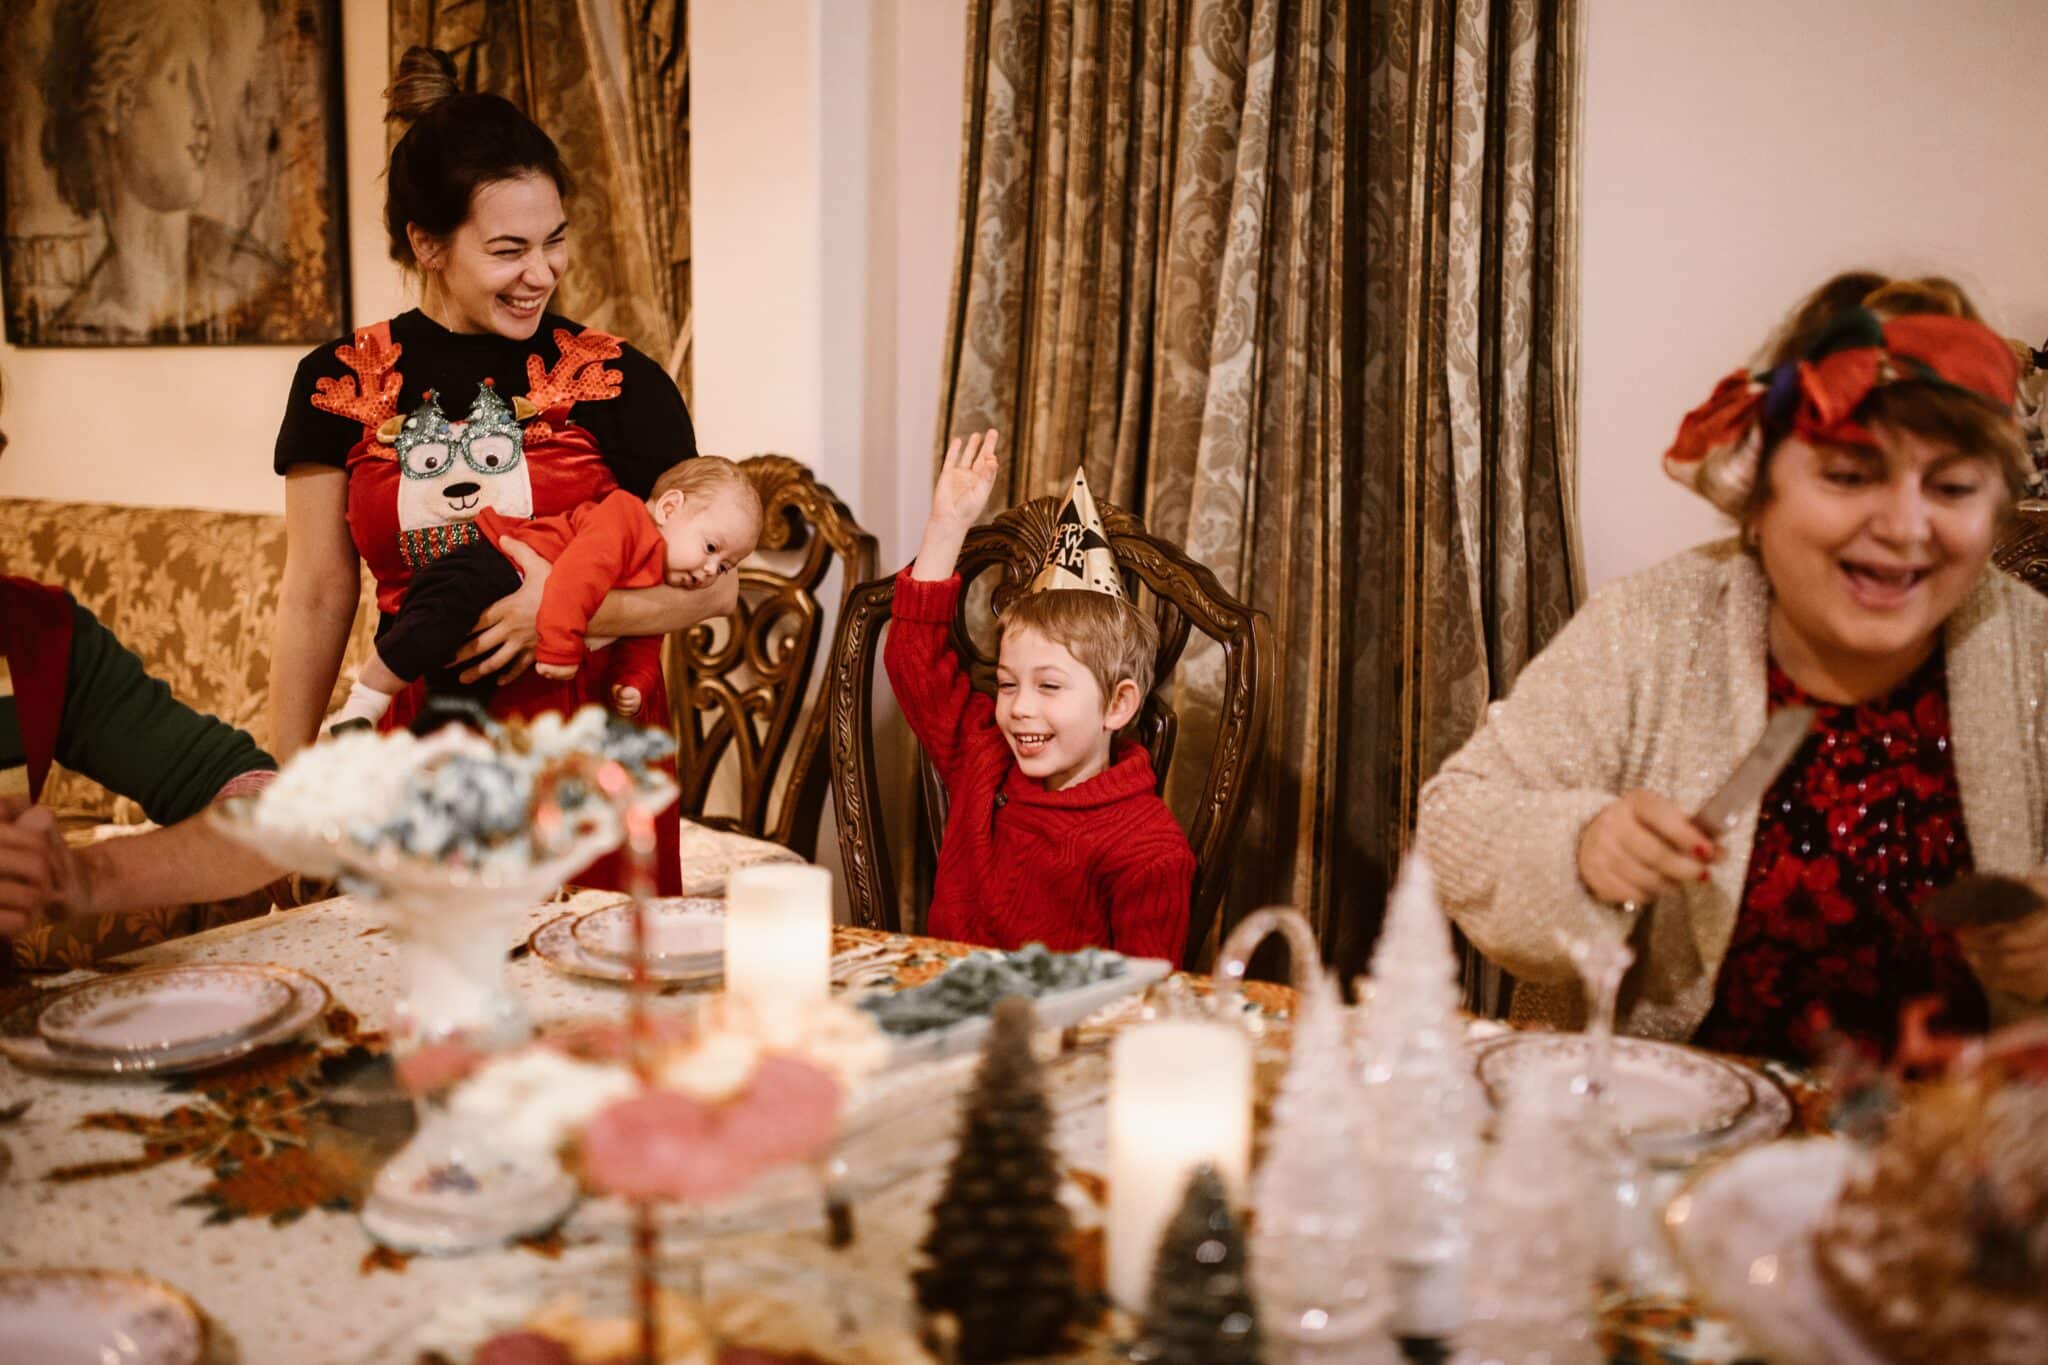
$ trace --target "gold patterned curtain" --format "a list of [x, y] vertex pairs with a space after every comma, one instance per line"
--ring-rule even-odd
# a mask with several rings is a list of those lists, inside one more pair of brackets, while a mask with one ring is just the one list
[[555, 139], [576, 182], [571, 263], [554, 307], [577, 320], [626, 338], [668, 369], [688, 397], [691, 337], [686, 0], [390, 0], [391, 59], [415, 43], [443, 48], [454, 57], [465, 88], [495, 92], [518, 104]]
[[[1387, 876], [1407, 838], [1416, 789], [1571, 611], [1579, 595], [1572, 474], [1576, 318], [1574, 134], [1577, 0], [971, 0], [960, 235], [939, 435], [995, 424], [1008, 438], [1011, 501], [1058, 492], [1080, 462], [1096, 488], [1207, 563], [1227, 587], [1272, 617], [1281, 680], [1227, 917], [1270, 900], [1308, 908], [1331, 954], [1355, 963], [1375, 932]], [[1220, 668], [1192, 652], [1173, 685], [1184, 722], [1176, 775], [1198, 769]]]

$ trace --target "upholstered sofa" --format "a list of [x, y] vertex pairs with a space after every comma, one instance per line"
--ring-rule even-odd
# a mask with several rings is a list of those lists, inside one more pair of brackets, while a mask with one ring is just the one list
[[[63, 586], [96, 615], [184, 702], [247, 730], [268, 748], [267, 677], [284, 556], [284, 519], [273, 515], [0, 498], [0, 571]], [[70, 966], [267, 909], [272, 899], [262, 893], [218, 906], [174, 907], [37, 933], [16, 943], [16, 963], [35, 968]], [[60, 814], [72, 839], [105, 837], [145, 819], [138, 807], [77, 773], [57, 769], [44, 787], [43, 800]], [[365, 654], [376, 614], [362, 610], [349, 646], [344, 677]]]

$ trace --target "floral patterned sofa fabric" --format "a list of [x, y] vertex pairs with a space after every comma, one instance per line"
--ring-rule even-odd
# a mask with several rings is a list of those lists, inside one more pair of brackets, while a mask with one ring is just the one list
[[[285, 555], [284, 519], [275, 515], [25, 499], [0, 498], [0, 571], [63, 586], [105, 623], [182, 702], [248, 730], [265, 748], [271, 747], [266, 701], [270, 652]], [[13, 943], [16, 966], [31, 970], [66, 970], [195, 931], [263, 913], [273, 902], [268, 888], [225, 903], [171, 907], [41, 928]], [[74, 842], [107, 836], [105, 826], [143, 823], [141, 809], [89, 779], [59, 767], [52, 770], [42, 795]], [[366, 577], [363, 601], [332, 702], [338, 706], [354, 668], [367, 654], [376, 620]]]
[[[285, 552], [283, 517], [264, 514], [0, 498], [0, 571], [63, 586], [94, 614], [187, 704], [249, 731], [266, 749], [271, 746], [266, 702], [270, 653]], [[91, 815], [103, 822], [135, 823], [141, 813], [83, 776], [58, 770], [52, 772], [43, 801], [66, 815]], [[376, 619], [365, 578], [364, 601], [332, 701], [337, 706], [347, 690], [345, 679], [366, 655]]]

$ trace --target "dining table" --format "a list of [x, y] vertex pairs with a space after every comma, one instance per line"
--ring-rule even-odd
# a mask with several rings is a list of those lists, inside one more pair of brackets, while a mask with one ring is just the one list
[[[389, 1092], [391, 1030], [403, 980], [399, 946], [374, 903], [343, 896], [159, 944], [98, 967], [112, 973], [176, 964], [275, 963], [313, 974], [330, 992], [318, 1022], [296, 1038], [194, 1075], [78, 1078], [1, 1065], [0, 1140], [0, 1268], [95, 1267], [146, 1274], [180, 1291], [205, 1315], [210, 1365], [374, 1361], [411, 1324], [452, 1298], [524, 1276], [560, 1275], [619, 1256], [620, 1220], [586, 1206], [553, 1230], [496, 1250], [457, 1256], [406, 1255], [375, 1243], [356, 1217], [377, 1170], [406, 1135]], [[921, 1105], [920, 1120], [882, 1139], [889, 1157], [855, 1173], [850, 1185], [853, 1239], [836, 1253], [876, 1280], [907, 1281], [951, 1152], [953, 1103]], [[1100, 1287], [1107, 1186], [1108, 1036], [1140, 1012], [1133, 1001], [1071, 1033], [1045, 1074], [1083, 1284]], [[1604, 1353], [1614, 1362], [1719, 1365], [1756, 1359], [1731, 1327], [1679, 1293], [1647, 1297], [1610, 1296], [1599, 1309]], [[616, 903], [618, 893], [573, 889], [533, 909], [507, 952], [507, 981], [537, 1024], [623, 1014], [622, 986], [564, 974], [529, 950], [529, 934], [552, 918]], [[836, 954], [868, 963], [857, 976], [863, 987], [904, 988], [928, 980], [971, 948], [938, 940], [844, 926], [834, 929]], [[823, 1200], [705, 1221], [694, 1231], [705, 1240], [771, 1235], [827, 1239]], [[1274, 983], [1247, 982], [1238, 1005], [1262, 1037], [1262, 1056], [1283, 1055], [1293, 992]], [[1779, 1067], [1771, 1075], [1795, 1097], [1795, 1129], [1820, 1125], [1822, 1106], [1805, 1078]], [[92, 976], [82, 972], [0, 990], [6, 1012]], [[1213, 989], [1207, 978], [1177, 975], [1174, 988], [1199, 998]], [[655, 996], [653, 1010], [688, 1008], [685, 994]], [[1496, 1021], [1472, 1020], [1475, 1036], [1502, 1029]], [[1074, 1358], [1112, 1358], [1101, 1347]]]

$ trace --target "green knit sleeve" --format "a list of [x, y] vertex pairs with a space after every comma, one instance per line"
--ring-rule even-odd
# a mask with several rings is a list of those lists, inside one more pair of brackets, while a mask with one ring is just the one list
[[248, 771], [274, 769], [275, 763], [247, 733], [177, 701], [166, 684], [148, 675], [141, 662], [86, 608], [74, 604], [73, 638], [56, 757], [61, 764], [138, 803], [155, 823], [169, 826], [198, 812], [232, 779]]

